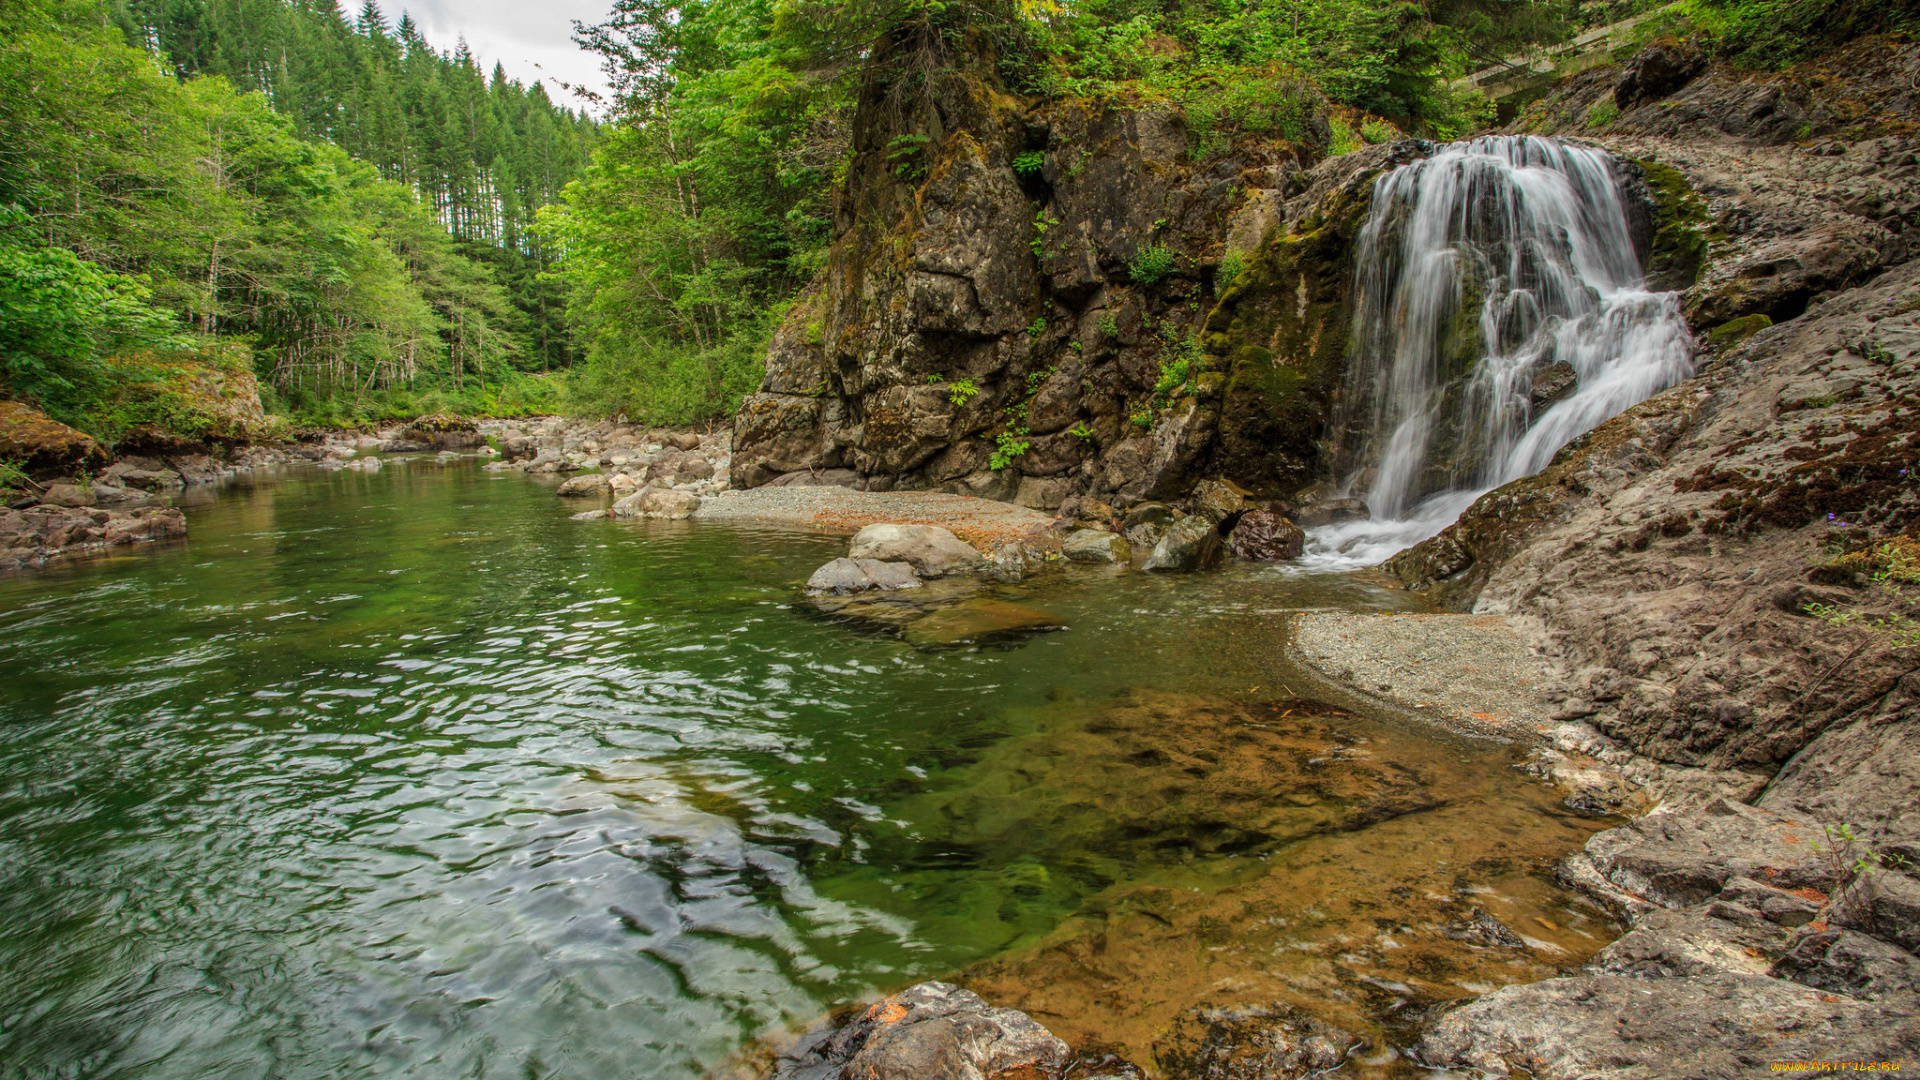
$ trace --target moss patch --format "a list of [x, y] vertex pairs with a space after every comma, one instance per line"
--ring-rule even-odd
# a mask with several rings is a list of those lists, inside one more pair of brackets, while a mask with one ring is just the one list
[[1697, 281], [1708, 260], [1707, 207], [1684, 175], [1670, 165], [1646, 160], [1636, 160], [1654, 203], [1654, 229], [1647, 267], [1650, 288], [1661, 291], [1686, 289]]

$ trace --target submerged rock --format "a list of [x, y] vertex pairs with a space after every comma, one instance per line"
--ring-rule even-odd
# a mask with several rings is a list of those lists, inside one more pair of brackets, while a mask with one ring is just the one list
[[1114, 533], [1091, 529], [1080, 529], [1069, 535], [1063, 544], [1062, 555], [1071, 562], [1108, 564], [1129, 562], [1131, 558], [1131, 547], [1126, 538]]
[[924, 577], [936, 577], [980, 569], [985, 561], [978, 551], [944, 528], [928, 525], [882, 523], [866, 526], [854, 537], [849, 554], [852, 558], [911, 563], [915, 572]]
[[1180, 1015], [1166, 1038], [1155, 1046], [1155, 1055], [1169, 1080], [1288, 1080], [1333, 1070], [1344, 1063], [1348, 1049], [1358, 1041], [1352, 1035], [1282, 1002], [1243, 1008], [1196, 1007]]
[[906, 641], [918, 648], [927, 649], [1016, 638], [1064, 628], [1065, 622], [1052, 613], [997, 599], [977, 598], [931, 613], [908, 624], [901, 634]]
[[805, 586], [810, 594], [832, 593], [841, 595], [875, 589], [898, 589], [919, 588], [921, 583], [910, 565], [904, 562], [888, 562], [872, 559], [837, 558], [825, 564], [813, 573]]
[[1169, 528], [1154, 547], [1144, 565], [1145, 570], [1155, 572], [1184, 572], [1211, 569], [1221, 561], [1223, 546], [1215, 525], [1201, 517], [1193, 516], [1182, 519]]
[[776, 1058], [767, 1080], [1050, 1080], [1066, 1069], [1068, 1046], [1021, 1011], [991, 1006], [971, 992], [941, 982], [922, 983], [869, 1006], [839, 1028], [822, 1027]]
[[1241, 516], [1230, 534], [1229, 545], [1234, 555], [1240, 558], [1256, 561], [1279, 561], [1297, 558], [1303, 553], [1305, 535], [1303, 530], [1280, 514], [1265, 510], [1251, 510]]

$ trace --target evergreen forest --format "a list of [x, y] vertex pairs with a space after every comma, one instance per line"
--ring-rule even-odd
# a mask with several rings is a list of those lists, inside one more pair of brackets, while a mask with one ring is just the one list
[[[329, 0], [5, 0], [0, 55], [0, 390], [109, 440], [144, 423], [193, 433], [177, 387], [185, 372], [251, 369], [269, 409], [301, 423], [355, 423], [441, 411], [493, 414], [558, 410], [683, 424], [725, 417], [758, 382], [767, 341], [782, 312], [824, 265], [835, 187], [849, 167], [857, 105], [914, 110], [964, 77], [1020, 98], [1107, 99], [1180, 111], [1201, 144], [1253, 130], [1320, 140], [1323, 154], [1406, 134], [1451, 139], [1488, 125], [1488, 102], [1456, 87], [1459, 75], [1630, 14], [1653, 13], [1644, 33], [1685, 33], [1740, 66], [1773, 69], [1864, 31], [1915, 29], [1914, 4], [1825, 0], [1076, 0], [615, 0], [603, 21], [575, 25], [577, 43], [601, 57], [612, 92], [568, 103], [481, 66], [463, 44], [428, 43], [404, 12], [392, 19], [370, 0], [351, 15]], [[1332, 115], [1331, 135], [1306, 133], [1308, 115]]]

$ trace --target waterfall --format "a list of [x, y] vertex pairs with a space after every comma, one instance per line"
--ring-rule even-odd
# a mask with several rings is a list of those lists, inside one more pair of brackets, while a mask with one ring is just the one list
[[1424, 160], [1399, 167], [1376, 180], [1370, 216], [1359, 238], [1354, 285], [1356, 321], [1347, 383], [1335, 411], [1332, 440], [1339, 496], [1364, 498], [1372, 519], [1312, 529], [1306, 562], [1329, 569], [1369, 565], [1439, 532], [1485, 491], [1540, 470], [1573, 438], [1692, 374], [1692, 345], [1674, 293], [1649, 293], [1634, 246], [1624, 193], [1609, 154], [1536, 137], [1497, 136], [1444, 145]]

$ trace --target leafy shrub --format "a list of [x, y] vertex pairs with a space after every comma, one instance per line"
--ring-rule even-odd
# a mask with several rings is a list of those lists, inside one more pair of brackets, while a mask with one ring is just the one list
[[886, 159], [899, 179], [907, 183], [914, 183], [926, 176], [925, 151], [931, 139], [923, 134], [906, 134], [893, 138], [887, 145]]
[[1098, 327], [1101, 333], [1108, 338], [1117, 338], [1119, 330], [1116, 316], [1110, 314], [1103, 314], [1099, 320]]
[[948, 400], [956, 407], [963, 407], [980, 392], [970, 377], [953, 381], [950, 385]]
[[1352, 128], [1344, 119], [1334, 118], [1329, 121], [1332, 136], [1328, 152], [1330, 156], [1339, 156], [1357, 151], [1364, 146]]
[[1043, 151], [1026, 151], [1015, 156], [1012, 162], [1013, 169], [1020, 175], [1031, 175], [1039, 173], [1044, 167], [1045, 155]]
[[1367, 144], [1376, 145], [1393, 141], [1399, 137], [1400, 133], [1391, 123], [1379, 118], [1367, 118], [1360, 127], [1360, 136]]
[[28, 479], [20, 464], [12, 460], [0, 458], [0, 491], [24, 490]]
[[[642, 423], [679, 426], [731, 415], [760, 382], [777, 310], [737, 326], [731, 335], [704, 348], [690, 342], [637, 342], [625, 349], [595, 348], [585, 362], [567, 371], [558, 396], [562, 409], [574, 415], [603, 417], [623, 414]], [[536, 392], [524, 381], [507, 383], [529, 398]]]
[[1238, 250], [1226, 252], [1215, 275], [1215, 293], [1222, 293], [1232, 285], [1245, 271], [1246, 261], [1244, 254]]
[[1176, 254], [1169, 248], [1156, 245], [1149, 245], [1139, 250], [1129, 265], [1129, 273], [1134, 282], [1144, 285], [1154, 285], [1167, 277], [1175, 270]]
[[1026, 433], [1025, 428], [1002, 433], [996, 437], [996, 450], [990, 455], [989, 464], [990, 470], [999, 471], [1009, 466], [1014, 460], [1028, 452], [1030, 445], [1028, 440], [1018, 437]]

